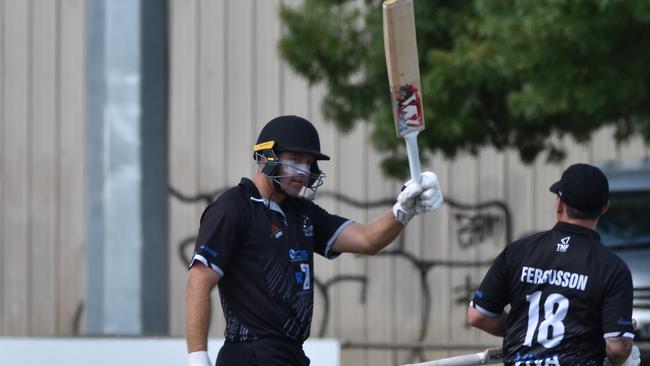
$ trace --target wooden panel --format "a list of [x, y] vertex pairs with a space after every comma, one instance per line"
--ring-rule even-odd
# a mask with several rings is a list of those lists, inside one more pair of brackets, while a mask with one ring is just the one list
[[588, 144], [590, 153], [590, 160], [594, 162], [600, 162], [608, 160], [616, 159], [617, 155], [617, 145], [613, 137], [614, 129], [610, 127], [602, 128], [593, 135], [591, 140]]
[[[197, 3], [197, 13], [196, 18], [197, 24], [198, 54], [196, 58], [196, 73], [201, 76], [196, 78], [198, 94], [197, 113], [198, 126], [196, 136], [199, 148], [198, 161], [199, 191], [203, 192], [212, 191], [226, 184], [225, 173], [228, 159], [223, 158], [228, 156], [226, 149], [226, 128], [224, 111], [226, 107], [224, 101], [226, 88], [224, 84], [225, 80], [225, 59], [226, 52], [224, 36], [229, 33], [225, 29], [224, 6], [225, 2], [206, 0], [202, 0]], [[201, 204], [201, 209], [205, 206]]]
[[254, 65], [253, 96], [255, 104], [253, 119], [253, 130], [255, 137], [266, 123], [280, 114], [281, 106], [280, 90], [282, 85], [281, 78], [281, 63], [277, 51], [277, 43], [281, 34], [281, 27], [277, 16], [280, 0], [255, 1], [255, 30], [253, 51], [255, 59]]
[[[572, 138], [567, 136], [562, 139], [562, 144], [566, 150], [567, 155], [565, 160], [568, 164], [579, 163], [590, 163], [592, 158], [589, 143], [578, 143]], [[558, 176], [554, 178], [557, 180], [561, 177]]]
[[506, 157], [505, 174], [505, 183], [506, 201], [511, 208], [513, 215], [513, 239], [516, 239], [525, 234], [531, 233], [533, 229], [533, 218], [532, 213], [534, 209], [532, 205], [533, 185], [533, 177], [531, 169], [520, 162], [519, 154], [515, 151], [510, 150], [505, 153]]
[[3, 83], [4, 109], [2, 110], [4, 122], [3, 146], [4, 182], [3, 188], [4, 206], [3, 230], [2, 234], [4, 246], [3, 260], [4, 282], [4, 329], [7, 334], [16, 335], [27, 335], [29, 330], [29, 318], [25, 310], [29, 304], [29, 283], [30, 279], [28, 217], [29, 199], [28, 195], [30, 151], [29, 136], [31, 127], [29, 117], [29, 46], [30, 35], [28, 13], [28, 3], [23, 1], [6, 1], [4, 5], [3, 20], [4, 33], [3, 52], [4, 56]]
[[[451, 289], [449, 307], [450, 326], [449, 341], [465, 341], [476, 340], [476, 335], [470, 332], [466, 324], [467, 300], [467, 293], [473, 281], [474, 269], [465, 267], [451, 267], [450, 272], [450, 283]], [[454, 161], [449, 170], [450, 185], [447, 189], [447, 196], [463, 204], [476, 205], [478, 201], [478, 169], [476, 160], [466, 155], [460, 155]], [[477, 247], [467, 243], [466, 240], [461, 240], [460, 234], [466, 230], [467, 220], [477, 215], [477, 210], [465, 210], [453, 209], [449, 225], [452, 232], [452, 239], [449, 243], [450, 247], [451, 259], [458, 261], [477, 258]], [[460, 215], [464, 215], [466, 219], [460, 219]]]
[[637, 159], [642, 158], [647, 156], [647, 148], [641, 136], [635, 136], [628, 141], [623, 144], [619, 147], [619, 153], [618, 158], [623, 160], [628, 159]]
[[[298, 75], [287, 65], [283, 65], [281, 73], [283, 78], [282, 83], [282, 89], [280, 90], [281, 114], [291, 115], [308, 116], [310, 106], [309, 102], [308, 87], [307, 81]], [[296, 7], [298, 6], [303, 2], [300, 0], [283, 0], [284, 5], [291, 7]]]
[[[556, 164], [550, 164], [546, 163], [544, 158], [540, 156], [532, 166], [533, 172], [534, 193], [532, 198], [533, 212], [533, 228], [536, 230], [548, 230], [556, 223], [555, 210], [555, 195], [548, 190], [550, 186], [559, 179], [564, 168]], [[567, 160], [565, 162], [566, 166], [574, 163]]]
[[226, 168], [228, 184], [235, 184], [239, 182], [240, 177], [249, 176], [254, 172], [254, 164], [251, 164], [251, 148], [257, 134], [252, 128], [252, 108], [254, 108], [252, 94], [252, 76], [254, 61], [252, 57], [252, 41], [254, 25], [252, 17], [253, 5], [253, 0], [227, 1], [226, 12], [227, 34], [225, 55], [227, 64], [225, 89], [226, 95], [225, 107], [226, 113], [224, 121], [227, 125], [226, 129], [227, 133], [226, 150], [228, 155], [224, 158], [228, 161]]
[[58, 88], [60, 117], [59, 180], [59, 192], [61, 204], [59, 208], [59, 237], [60, 249], [58, 257], [59, 267], [58, 287], [59, 297], [58, 335], [69, 335], [78, 333], [76, 321], [77, 313], [82, 305], [84, 296], [84, 270], [85, 266], [84, 243], [85, 213], [84, 209], [85, 171], [85, 145], [86, 63], [86, 16], [87, 12], [85, 0], [61, 0], [59, 9], [60, 49], [59, 55], [60, 77]]
[[[364, 125], [358, 125], [349, 134], [340, 136], [340, 145], [336, 156], [332, 156], [337, 167], [337, 186], [340, 193], [358, 200], [364, 200], [366, 189], [366, 180], [357, 174], [366, 164], [366, 152], [365, 145], [366, 129]], [[361, 284], [357, 282], [343, 282], [335, 287], [334, 295], [335, 297], [336, 337], [348, 340], [361, 340], [366, 338], [366, 326], [364, 310], [364, 305], [361, 301]], [[336, 260], [337, 276], [363, 276], [366, 272], [366, 258], [360, 255], [344, 254]], [[365, 350], [348, 350], [342, 353], [341, 364], [346, 365], [365, 365]], [[336, 213], [361, 223], [366, 219], [364, 210], [341, 203]], [[293, 98], [295, 103], [299, 104], [297, 95]]]
[[614, 140], [614, 128], [610, 127], [605, 127], [596, 132], [593, 136], [590, 142], [587, 143], [590, 159], [594, 163], [602, 162], [607, 160], [622, 159], [631, 159], [648, 158], [650, 150], [641, 137], [635, 137], [626, 142], [619, 144]]
[[[282, 71], [283, 79], [283, 86], [281, 94], [282, 109], [280, 113], [286, 115], [296, 115], [306, 117], [308, 116], [310, 111], [309, 102], [310, 95], [308, 83], [291, 69], [286, 64]], [[313, 121], [314, 123], [318, 123], [318, 121]]]
[[32, 161], [30, 165], [31, 177], [30, 195], [31, 199], [30, 212], [30, 224], [32, 236], [30, 242], [31, 254], [30, 258], [31, 278], [29, 315], [31, 319], [30, 335], [47, 336], [56, 336], [57, 305], [57, 268], [55, 259], [58, 253], [57, 221], [58, 205], [57, 187], [54, 183], [58, 174], [56, 157], [57, 153], [57, 119], [52, 117], [57, 115], [56, 97], [57, 15], [56, 3], [51, 1], [32, 1], [32, 23], [33, 27], [32, 56], [33, 76], [31, 81], [32, 139], [31, 149]]
[[[196, 90], [197, 77], [196, 73], [197, 41], [197, 1], [171, 1], [171, 12], [172, 32], [170, 38], [171, 42], [170, 77], [171, 88], [170, 95], [170, 179], [170, 186], [187, 195], [195, 195], [197, 190], [196, 155], [196, 108], [195, 103], [197, 99]], [[172, 293], [170, 304], [170, 332], [173, 337], [185, 334], [184, 323], [185, 308], [184, 303], [185, 286], [188, 266], [179, 259], [179, 246], [183, 240], [196, 235], [199, 224], [195, 206], [171, 197], [169, 202], [171, 222], [170, 233], [170, 258], [174, 258], [170, 264]], [[213, 305], [213, 314], [217, 307]]]

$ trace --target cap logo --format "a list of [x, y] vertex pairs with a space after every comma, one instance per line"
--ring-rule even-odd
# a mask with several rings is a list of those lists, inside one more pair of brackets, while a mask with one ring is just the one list
[[254, 145], [254, 149], [253, 147], [254, 152], [265, 150], [272, 149], [275, 143], [274, 139], [273, 140], [264, 142]]

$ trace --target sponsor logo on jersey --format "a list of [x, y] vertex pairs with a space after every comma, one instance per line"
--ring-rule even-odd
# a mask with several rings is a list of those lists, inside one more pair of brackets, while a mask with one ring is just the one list
[[303, 216], [303, 232], [306, 237], [313, 237], [314, 235], [314, 228], [309, 217], [304, 215]]
[[275, 239], [276, 239], [280, 238], [283, 234], [283, 232], [281, 228], [273, 224], [271, 226], [271, 237]]
[[308, 250], [304, 249], [289, 249], [289, 258], [293, 261], [301, 261], [308, 260], [309, 258], [309, 254]]
[[569, 272], [561, 270], [552, 269], [548, 270], [544, 270], [536, 268], [523, 266], [521, 273], [520, 282], [523, 282], [533, 284], [547, 284], [565, 288], [585, 290], [588, 280], [588, 276], [583, 274]]
[[201, 245], [199, 248], [198, 252], [202, 254], [207, 254], [209, 257], [214, 258], [218, 256], [218, 252], [211, 248], [207, 245]]
[[299, 287], [302, 292], [307, 291], [307, 292], [311, 289], [310, 266], [308, 263], [301, 263], [298, 270], [294, 273], [296, 283]]
[[556, 355], [548, 356], [544, 358], [540, 358], [539, 356], [529, 353], [522, 355], [518, 352], [515, 358], [515, 366], [560, 366], [559, 357]]
[[632, 326], [633, 324], [632, 320], [628, 320], [620, 319], [618, 321], [617, 319], [617, 324], [620, 325], [628, 326]]
[[562, 253], [567, 252], [567, 251], [569, 247], [569, 242], [571, 238], [570, 236], [568, 237], [562, 238], [559, 243], [556, 244], [557, 248], [556, 247], [556, 252], [560, 252]]

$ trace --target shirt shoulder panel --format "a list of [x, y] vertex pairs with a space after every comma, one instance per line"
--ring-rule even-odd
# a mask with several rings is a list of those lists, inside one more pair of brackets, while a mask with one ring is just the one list
[[241, 240], [241, 235], [250, 220], [250, 202], [247, 198], [246, 190], [241, 184], [224, 191], [215, 201], [208, 205], [202, 214], [194, 252], [191, 262], [190, 267], [197, 261], [202, 263], [217, 272], [223, 277], [231, 255]]
[[334, 259], [341, 253], [335, 253], [330, 250], [332, 245], [341, 233], [352, 221], [344, 217], [330, 213], [312, 201], [302, 199], [302, 203], [313, 224], [314, 236], [314, 251], [328, 259]]

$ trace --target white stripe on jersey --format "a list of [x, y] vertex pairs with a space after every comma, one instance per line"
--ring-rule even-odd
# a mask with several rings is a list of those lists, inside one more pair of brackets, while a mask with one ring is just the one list
[[203, 256], [198, 254], [196, 254], [192, 260], [189, 266], [191, 268], [193, 264], [197, 261], [203, 263], [205, 266], [210, 268], [219, 274], [222, 278], [224, 277], [224, 273], [222, 269], [216, 265], [212, 263], [209, 263], [207, 259]]
[[477, 310], [483, 314], [493, 318], [498, 317], [501, 315], [488, 310], [476, 304], [472, 301], [470, 303], [470, 306]]
[[632, 339], [636, 336], [632, 333], [628, 332], [621, 333], [623, 332], [609, 332], [604, 334], [603, 338], [621, 337], [628, 338], [632, 338]]

